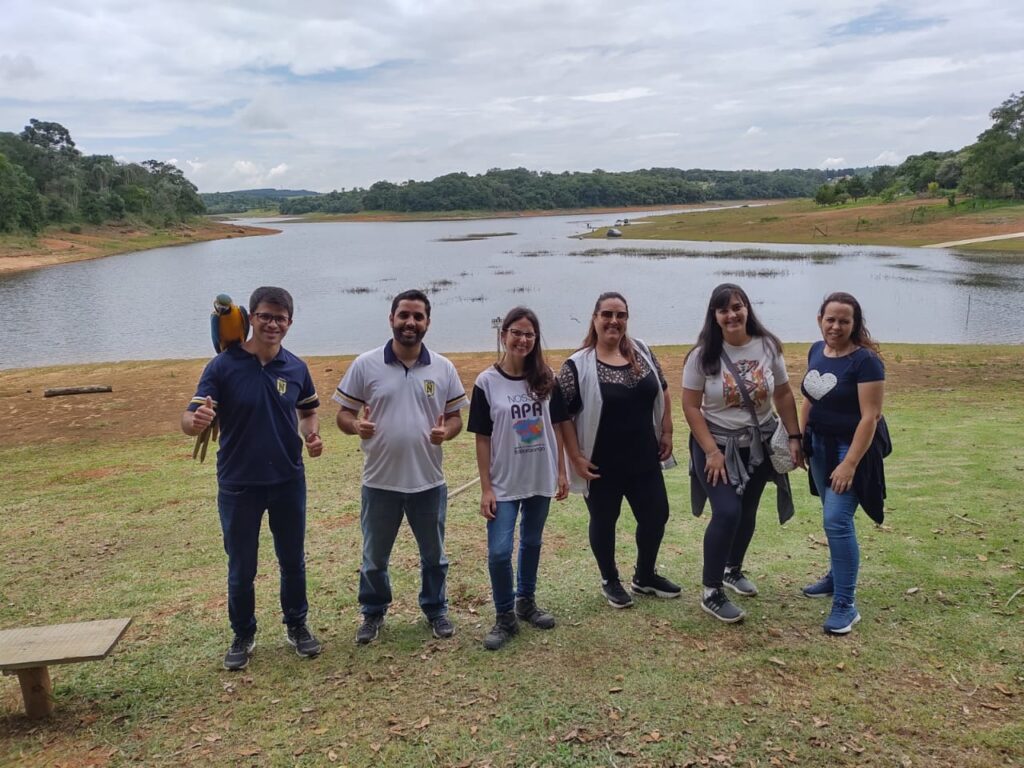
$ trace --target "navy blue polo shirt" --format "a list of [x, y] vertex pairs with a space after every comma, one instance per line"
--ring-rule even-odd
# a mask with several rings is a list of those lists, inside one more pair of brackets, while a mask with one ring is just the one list
[[195, 411], [209, 397], [213, 399], [220, 426], [219, 448], [217, 454], [217, 474], [220, 485], [270, 485], [292, 480], [303, 472], [302, 450], [303, 441], [297, 430], [298, 420], [296, 409], [315, 409], [320, 405], [308, 367], [302, 360], [282, 347], [276, 357], [264, 367], [257, 357], [237, 345], [219, 354], [206, 365], [188, 410]]

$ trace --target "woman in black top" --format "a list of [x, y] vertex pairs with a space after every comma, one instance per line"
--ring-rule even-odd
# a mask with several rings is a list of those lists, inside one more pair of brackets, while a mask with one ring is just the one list
[[633, 592], [665, 598], [679, 597], [680, 587], [656, 573], [655, 566], [669, 511], [661, 464], [672, 457], [672, 430], [670, 402], [666, 382], [655, 357], [644, 344], [627, 336], [628, 306], [621, 293], [603, 293], [597, 300], [584, 345], [563, 364], [557, 380], [572, 419], [562, 423], [563, 439], [570, 462], [573, 490], [584, 493], [590, 517], [589, 540], [602, 575], [602, 591], [612, 608], [629, 608], [634, 601], [623, 588], [615, 560], [615, 530], [624, 497], [628, 501], [636, 519], [637, 562], [631, 585]]

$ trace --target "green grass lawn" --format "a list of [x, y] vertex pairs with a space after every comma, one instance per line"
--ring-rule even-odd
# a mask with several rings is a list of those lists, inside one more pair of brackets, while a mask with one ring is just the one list
[[[826, 638], [819, 629], [829, 602], [801, 598], [798, 588], [825, 572], [828, 557], [817, 501], [807, 494], [805, 476], [794, 476], [797, 517], [781, 528], [768, 492], [747, 565], [762, 595], [741, 601], [749, 615], [743, 624], [726, 627], [701, 612], [697, 600], [704, 524], [688, 511], [688, 480], [682, 468], [667, 472], [672, 512], [660, 562], [663, 573], [685, 585], [681, 600], [638, 599], [632, 611], [614, 611], [600, 598], [598, 573], [587, 544], [587, 514], [579, 497], [553, 506], [546, 533], [538, 597], [560, 620], [550, 633], [526, 628], [505, 650], [487, 653], [480, 641], [492, 622], [484, 528], [475, 487], [452, 501], [448, 514], [449, 595], [458, 633], [452, 641], [433, 641], [417, 606], [419, 556], [405, 527], [391, 562], [396, 602], [377, 643], [355, 647], [360, 455], [356, 440], [324, 427], [325, 455], [307, 462], [309, 486], [308, 563], [311, 625], [326, 643], [320, 659], [300, 660], [286, 644], [278, 620], [276, 568], [268, 530], [264, 534], [258, 590], [258, 649], [247, 671], [231, 674], [219, 668], [227, 643], [224, 557], [216, 514], [214, 466], [191, 461], [191, 440], [173, 431], [162, 437], [0, 448], [5, 480], [0, 507], [0, 628], [133, 615], [135, 622], [110, 660], [53, 668], [56, 716], [43, 724], [23, 718], [16, 677], [0, 681], [0, 765], [392, 765], [989, 766], [1020, 765], [1024, 755], [1024, 453], [1024, 348], [1002, 348], [999, 368], [987, 367], [991, 350], [964, 346], [936, 373], [916, 374], [910, 359], [926, 364], [934, 348], [890, 346], [887, 359], [910, 373], [887, 397], [886, 409], [896, 449], [887, 464], [890, 513], [880, 528], [858, 512], [862, 562], [858, 604], [864, 619], [848, 638]], [[450, 488], [475, 477], [472, 436], [463, 434], [445, 449]], [[629, 511], [620, 522], [620, 566], [627, 576], [635, 554]], [[677, 400], [677, 452], [685, 457], [685, 431]]]

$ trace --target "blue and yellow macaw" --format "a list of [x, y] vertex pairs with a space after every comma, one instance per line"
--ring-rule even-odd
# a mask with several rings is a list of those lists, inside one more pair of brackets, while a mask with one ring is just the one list
[[248, 336], [250, 325], [248, 313], [245, 308], [234, 304], [230, 296], [226, 294], [221, 294], [216, 297], [210, 319], [211, 339], [216, 353], [220, 353], [235, 344], [244, 342]]
[[[249, 335], [250, 323], [246, 308], [234, 304], [230, 296], [226, 294], [219, 294], [215, 299], [213, 312], [210, 317], [211, 338], [215, 352], [219, 354], [230, 347], [245, 341]], [[193, 452], [193, 460], [198, 456], [200, 463], [204, 461], [210, 440], [217, 440], [219, 430], [218, 422], [215, 417], [210, 425], [197, 437]]]

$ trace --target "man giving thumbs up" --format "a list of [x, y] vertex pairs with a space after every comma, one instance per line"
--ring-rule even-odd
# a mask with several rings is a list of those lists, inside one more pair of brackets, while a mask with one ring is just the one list
[[348, 368], [332, 399], [340, 405], [336, 423], [343, 433], [359, 436], [364, 454], [361, 514], [363, 553], [358, 594], [363, 620], [355, 636], [358, 644], [367, 644], [377, 637], [392, 597], [387, 564], [403, 518], [407, 519], [420, 551], [422, 582], [419, 603], [436, 638], [450, 638], [456, 630], [448, 617], [446, 582], [448, 563], [444, 550], [447, 489], [442, 472], [442, 443], [458, 435], [462, 428], [460, 410], [469, 403], [454, 365], [445, 357], [428, 351], [422, 341], [430, 324], [430, 301], [421, 290], [408, 290], [393, 299], [389, 318], [393, 336], [385, 345], [358, 356]]

